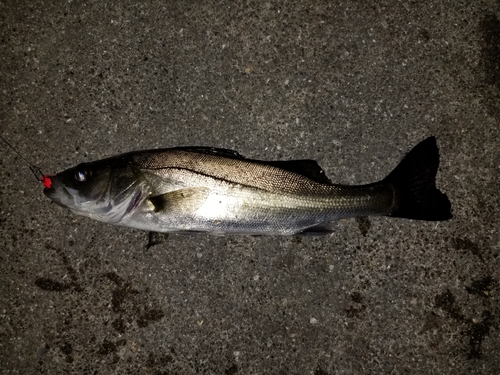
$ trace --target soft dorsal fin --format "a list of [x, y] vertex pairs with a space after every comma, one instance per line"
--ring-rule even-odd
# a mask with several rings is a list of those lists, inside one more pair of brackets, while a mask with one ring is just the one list
[[317, 182], [325, 184], [331, 184], [331, 182], [323, 170], [316, 161], [307, 159], [300, 160], [278, 161], [265, 162], [266, 164], [305, 176]]
[[219, 148], [209, 147], [193, 146], [195, 147], [187, 146], [185, 147], [178, 147], [174, 148], [174, 149], [206, 154], [210, 155], [219, 156], [235, 159], [245, 159], [245, 157], [240, 154], [236, 151], [232, 150]]

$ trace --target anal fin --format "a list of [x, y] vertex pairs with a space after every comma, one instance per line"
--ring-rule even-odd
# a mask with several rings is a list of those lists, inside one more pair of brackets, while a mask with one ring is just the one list
[[305, 229], [302, 231], [295, 234], [297, 236], [321, 236], [328, 235], [334, 232], [337, 222], [329, 222], [325, 223], [320, 223]]

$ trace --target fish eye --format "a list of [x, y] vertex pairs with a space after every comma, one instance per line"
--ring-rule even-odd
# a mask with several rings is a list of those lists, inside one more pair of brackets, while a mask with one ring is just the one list
[[87, 170], [83, 169], [84, 170], [77, 170], [75, 173], [74, 177], [77, 182], [85, 182], [89, 176], [90, 174]]

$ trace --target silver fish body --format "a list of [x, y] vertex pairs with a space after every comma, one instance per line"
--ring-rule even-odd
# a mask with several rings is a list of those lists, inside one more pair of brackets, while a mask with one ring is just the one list
[[52, 185], [43, 191], [50, 199], [76, 213], [104, 222], [157, 232], [204, 232], [214, 234], [292, 235], [302, 233], [324, 234], [332, 231], [332, 223], [341, 218], [372, 215], [383, 215], [426, 220], [445, 220], [451, 217], [450, 204], [446, 196], [435, 187], [435, 177], [439, 161], [439, 156], [435, 139], [431, 137], [417, 145], [387, 178], [377, 183], [355, 186], [332, 184], [317, 163], [311, 160], [269, 162], [246, 159], [234, 151], [210, 148], [193, 147], [133, 152], [90, 163], [82, 164], [51, 177]]

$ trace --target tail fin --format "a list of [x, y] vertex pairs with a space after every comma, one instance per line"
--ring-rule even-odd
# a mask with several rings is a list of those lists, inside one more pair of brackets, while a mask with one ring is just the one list
[[440, 221], [447, 220], [452, 218], [451, 205], [446, 195], [436, 188], [435, 179], [439, 164], [439, 153], [435, 137], [429, 137], [418, 144], [408, 153], [400, 163], [383, 181], [391, 185], [394, 190], [394, 201], [392, 209], [388, 216], [431, 221]]

